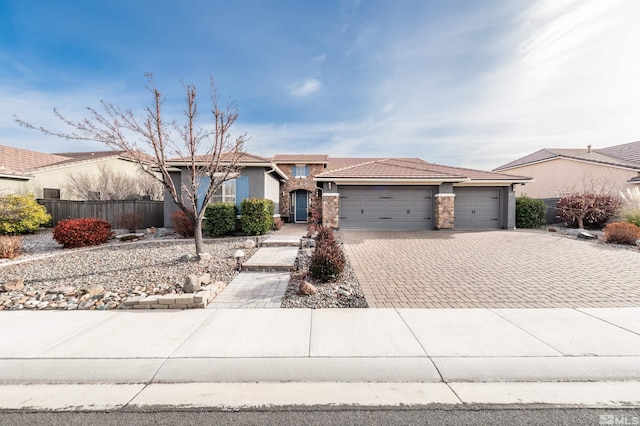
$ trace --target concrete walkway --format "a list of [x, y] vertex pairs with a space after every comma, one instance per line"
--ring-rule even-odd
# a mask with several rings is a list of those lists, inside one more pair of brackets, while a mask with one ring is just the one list
[[[386, 399], [375, 397], [376, 392], [394, 392], [390, 400], [421, 403], [499, 403], [640, 404], [640, 308], [616, 308], [608, 309], [366, 309], [320, 310], [298, 309], [218, 309], [132, 312], [112, 311], [70, 311], [4, 312], [0, 317], [4, 337], [0, 341], [0, 408], [15, 408], [17, 396], [33, 395], [19, 403], [28, 405], [39, 388], [57, 404], [75, 405], [63, 398], [77, 396], [85, 407], [91, 398], [99, 408], [117, 394], [117, 405], [138, 398], [141, 405], [207, 403], [224, 403], [226, 395], [236, 403], [255, 401], [291, 403], [309, 397], [308, 403], [349, 403], [351, 394], [336, 392], [319, 399], [298, 394], [304, 387], [302, 383], [325, 391], [340, 384], [370, 396], [368, 403], [375, 406]], [[86, 385], [89, 391], [62, 391], [59, 385]], [[270, 387], [285, 394], [264, 391]]]
[[209, 305], [209, 309], [227, 308], [242, 309], [253, 308], [279, 308], [286, 291], [290, 277], [290, 273], [293, 269], [298, 252], [301, 237], [306, 233], [306, 226], [287, 224], [281, 230], [276, 232], [263, 241], [261, 246], [252, 257], [243, 263], [242, 270]]

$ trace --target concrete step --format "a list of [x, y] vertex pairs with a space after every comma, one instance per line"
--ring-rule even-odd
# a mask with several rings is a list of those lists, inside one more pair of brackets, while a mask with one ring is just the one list
[[283, 235], [281, 236], [271, 236], [262, 242], [262, 247], [299, 247], [302, 236], [295, 236]]
[[249, 259], [242, 265], [244, 271], [289, 271], [293, 269], [298, 252], [298, 248], [293, 246], [269, 247], [263, 246]]

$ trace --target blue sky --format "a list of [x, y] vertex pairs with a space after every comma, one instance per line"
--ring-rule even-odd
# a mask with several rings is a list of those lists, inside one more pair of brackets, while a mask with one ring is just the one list
[[334, 156], [416, 157], [443, 164], [490, 169], [544, 147], [602, 147], [640, 140], [640, 2], [633, 0], [431, 0], [187, 1], [0, 0], [0, 144], [47, 152], [96, 150], [104, 147], [91, 143], [64, 141], [18, 127], [12, 114], [36, 124], [60, 129], [51, 112], [54, 106], [72, 118], [82, 118], [85, 106], [96, 106], [101, 98], [137, 112], [151, 100], [143, 73], [152, 72], [160, 89], [166, 94], [166, 110], [179, 119], [183, 94], [181, 80], [198, 85], [203, 110], [207, 106], [210, 75], [217, 81], [223, 100], [235, 100], [241, 115], [234, 132], [250, 135], [247, 151], [267, 157], [277, 153], [327, 153]]

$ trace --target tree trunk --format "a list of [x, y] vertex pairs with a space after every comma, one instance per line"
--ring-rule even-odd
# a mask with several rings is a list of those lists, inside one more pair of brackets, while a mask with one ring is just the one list
[[577, 218], [578, 224], [578, 228], [580, 229], [584, 229], [584, 224], [583, 226], [584, 221], [583, 223], [584, 220], [582, 216], [580, 216]]
[[195, 237], [194, 235], [195, 240], [196, 254], [199, 255], [200, 253], [204, 253], [204, 247], [202, 229], [202, 219], [200, 219], [196, 218], [194, 226]]

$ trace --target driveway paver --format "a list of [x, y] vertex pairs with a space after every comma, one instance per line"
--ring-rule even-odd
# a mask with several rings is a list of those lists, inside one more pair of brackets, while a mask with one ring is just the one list
[[586, 308], [640, 307], [640, 254], [635, 251], [534, 232], [518, 231], [490, 231], [478, 232], [434, 231], [394, 232], [384, 231], [340, 231], [339, 234], [370, 308], [554, 308], [561, 307]]

